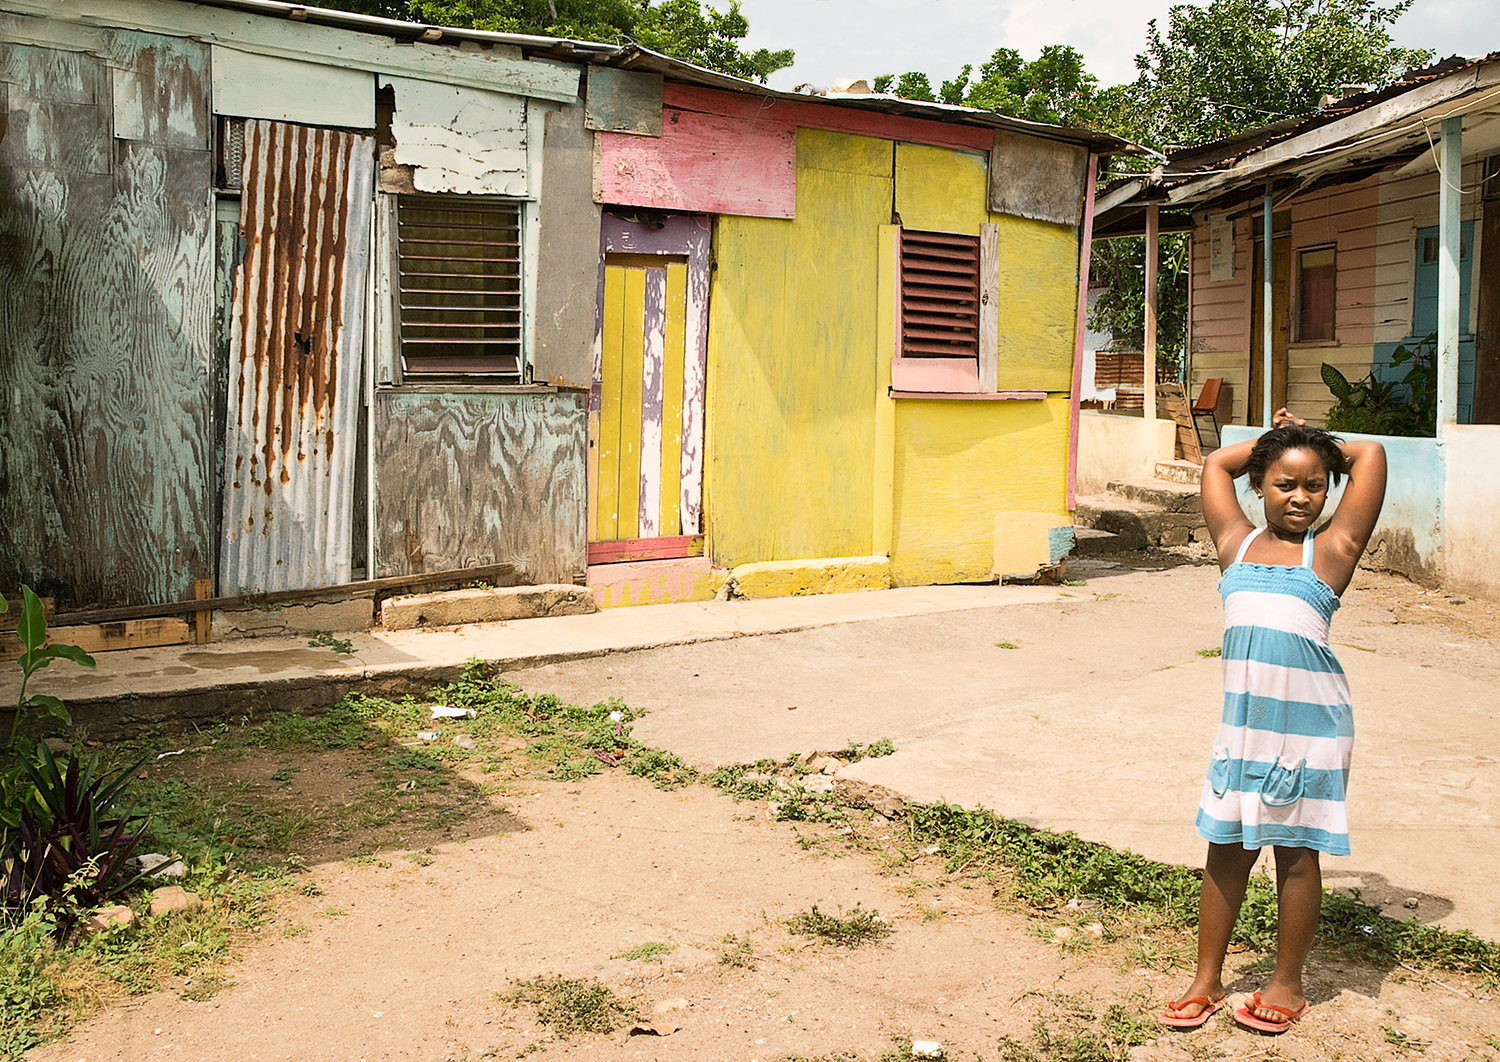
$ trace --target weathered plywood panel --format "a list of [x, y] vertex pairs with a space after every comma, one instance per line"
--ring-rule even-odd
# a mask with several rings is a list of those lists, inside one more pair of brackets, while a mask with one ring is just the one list
[[396, 109], [392, 125], [396, 164], [414, 166], [413, 180], [417, 191], [502, 195], [528, 197], [527, 110], [523, 97], [406, 78], [381, 76], [380, 84], [394, 86]]
[[1066, 508], [1069, 403], [1065, 397], [1037, 401], [951, 402], [902, 400], [896, 403], [894, 487], [894, 524], [891, 571], [893, 585], [990, 581], [994, 562], [997, 513], [1056, 513], [1056, 527], [1072, 524]]
[[[1067, 392], [1071, 389], [1077, 307], [1078, 249], [1076, 230], [1061, 225], [996, 213], [999, 274], [997, 287], [998, 309], [998, 390], [1037, 389], [1055, 393]], [[1013, 506], [1016, 510], [1037, 511], [1023, 506]]]
[[539, 200], [539, 254], [533, 359], [533, 380], [582, 389], [590, 386], [593, 367], [592, 346], [597, 322], [600, 225], [600, 208], [592, 199], [593, 134], [584, 129], [580, 108], [568, 108], [546, 115], [543, 148], [542, 182]]
[[376, 395], [374, 437], [377, 577], [496, 563], [513, 563], [524, 569], [530, 582], [571, 582], [586, 570], [585, 507], [586, 396], [577, 392], [522, 394], [381, 392]]
[[595, 200], [602, 203], [673, 210], [779, 218], [794, 217], [796, 209], [795, 167], [797, 127], [771, 118], [755, 120], [668, 109], [660, 137], [644, 137], [618, 133], [599, 133], [595, 168]]
[[1083, 188], [1088, 166], [1088, 152], [1084, 147], [1003, 131], [996, 131], [990, 161], [989, 179], [990, 207], [998, 213], [1071, 226], [1077, 226], [1081, 217]]
[[212, 47], [212, 101], [215, 114], [354, 129], [375, 128], [375, 85], [372, 73], [255, 54], [216, 45]]
[[897, 143], [895, 157], [896, 186], [895, 204], [902, 226], [913, 229], [978, 235], [981, 224], [990, 220], [986, 204], [986, 160], [982, 154], [913, 144]]
[[625, 133], [659, 137], [662, 133], [663, 75], [628, 71], [590, 65], [587, 76], [586, 125], [589, 130]]
[[210, 363], [212, 345], [213, 289], [209, 154], [164, 143], [113, 140], [111, 65], [137, 70], [147, 110], [202, 124], [191, 133], [207, 145], [207, 50], [194, 42], [97, 31], [106, 56], [15, 45], [0, 49], [0, 68], [11, 87], [12, 122], [0, 151], [0, 393], [6, 396], [0, 423], [0, 493], [7, 505], [0, 527], [0, 587], [24, 582], [68, 608], [157, 602], [190, 597], [193, 577], [209, 574], [217, 522], [213, 504]]
[[798, 216], [793, 224], [768, 219], [718, 218], [710, 343], [710, 541], [715, 563], [733, 565], [750, 561], [869, 555], [872, 540], [875, 409], [870, 397], [876, 378], [880, 227], [890, 222], [892, 179], [850, 172], [871, 145], [863, 138], [827, 133], [798, 134]]

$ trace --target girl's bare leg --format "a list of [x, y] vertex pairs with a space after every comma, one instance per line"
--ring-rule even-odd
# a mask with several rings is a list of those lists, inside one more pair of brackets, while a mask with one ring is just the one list
[[[1197, 972], [1193, 982], [1180, 998], [1184, 1000], [1202, 996], [1216, 1001], [1225, 994], [1222, 978], [1222, 971], [1230, 936], [1245, 895], [1249, 876], [1260, 854], [1259, 850], [1247, 850], [1238, 845], [1211, 844], [1208, 849], [1200, 900], [1197, 958]], [[1169, 1005], [1169, 1009], [1175, 1016], [1192, 1017], [1202, 1012], [1202, 1005], [1194, 1003], [1179, 1008]]]
[[[1322, 890], [1319, 854], [1316, 850], [1276, 846], [1275, 856], [1278, 891], [1278, 947], [1276, 967], [1266, 988], [1261, 991], [1261, 1001], [1296, 1013], [1306, 1002], [1303, 987], [1303, 971], [1314, 937], [1321, 907]], [[1262, 1007], [1252, 1007], [1250, 1012], [1266, 1020], [1283, 1021], [1286, 1015]]]

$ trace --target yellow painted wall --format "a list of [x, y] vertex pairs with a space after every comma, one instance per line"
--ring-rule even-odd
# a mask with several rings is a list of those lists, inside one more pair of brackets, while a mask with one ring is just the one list
[[730, 566], [757, 561], [865, 555], [871, 553], [875, 414], [870, 398], [876, 379], [879, 226], [889, 223], [892, 204], [892, 144], [885, 140], [800, 128], [797, 149], [797, 217], [793, 220], [722, 216], [717, 220], [710, 334], [709, 543], [714, 563]]
[[1068, 226], [996, 214], [990, 218], [998, 224], [999, 280], [998, 389], [1038, 389], [1053, 392], [1071, 392], [1076, 317], [1079, 252], [1077, 231]]
[[941, 401], [902, 400], [897, 402], [894, 473], [895, 513], [891, 574], [893, 586], [990, 580], [994, 553], [997, 512], [1057, 513], [1057, 527], [1072, 523], [1066, 509], [1068, 398], [1061, 396], [1039, 401]]

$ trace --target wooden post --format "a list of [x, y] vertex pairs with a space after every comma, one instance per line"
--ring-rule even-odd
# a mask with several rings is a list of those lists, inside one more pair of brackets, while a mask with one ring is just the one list
[[1442, 437], [1446, 425], [1457, 423], [1460, 314], [1461, 200], [1461, 160], [1462, 116], [1444, 119], [1438, 148], [1439, 212], [1437, 398], [1437, 434]]
[[[210, 641], [211, 625], [211, 611], [207, 609], [202, 609], [194, 612], [194, 628], [196, 644], [206, 644]], [[212, 580], [205, 578], [194, 579], [194, 600], [205, 600], [213, 597]]]
[[1272, 396], [1273, 358], [1273, 213], [1272, 184], [1267, 182], [1264, 195], [1263, 210], [1263, 273], [1262, 296], [1263, 307], [1262, 322], [1263, 344], [1263, 411], [1262, 426], [1270, 430], [1273, 420]]
[[1144, 417], [1148, 422], [1157, 418], [1156, 387], [1157, 383], [1156, 364], [1157, 334], [1157, 274], [1159, 243], [1159, 228], [1158, 205], [1151, 204], [1146, 207], [1145, 256], [1145, 290], [1143, 364], [1144, 382]]
[[1080, 234], [1078, 300], [1075, 321], [1075, 344], [1069, 413], [1070, 419], [1066, 487], [1066, 505], [1069, 512], [1076, 508], [1078, 446], [1080, 429], [1083, 352], [1085, 342], [1092, 235], [1098, 168], [1098, 156], [1090, 153], [1084, 191], [1084, 213]]

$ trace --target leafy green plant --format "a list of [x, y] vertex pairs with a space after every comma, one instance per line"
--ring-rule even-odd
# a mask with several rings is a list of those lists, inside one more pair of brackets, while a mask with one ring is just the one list
[[1352, 383], [1334, 365], [1322, 363], [1321, 377], [1337, 402], [1328, 411], [1326, 422], [1329, 430], [1377, 435], [1422, 437], [1434, 435], [1436, 420], [1436, 334], [1431, 334], [1409, 350], [1403, 343], [1391, 355], [1390, 366], [1394, 371], [1408, 366], [1400, 378], [1382, 376], [1377, 369], [1362, 380]]
[[675, 944], [658, 941], [647, 941], [621, 953], [615, 954], [610, 957], [631, 961], [659, 962], [676, 948]]
[[70, 929], [80, 910], [100, 905], [125, 891], [136, 878], [126, 870], [142, 835], [144, 816], [120, 807], [125, 787], [145, 758], [111, 776], [100, 775], [98, 754], [86, 760], [72, 754], [61, 768], [51, 749], [44, 744], [37, 746], [35, 761], [24, 759], [21, 766], [30, 777], [44, 811], [24, 810], [12, 845], [5, 854], [0, 894], [7, 909], [26, 908], [36, 897], [47, 897], [58, 904], [57, 916], [60, 933]]
[[[71, 726], [71, 716], [60, 699], [46, 694], [28, 694], [28, 688], [33, 675], [61, 657], [92, 669], [96, 664], [93, 658], [76, 645], [48, 643], [47, 626], [43, 604], [36, 594], [27, 586], [22, 585], [23, 603], [16, 630], [25, 650], [19, 660], [22, 671], [22, 682], [5, 749], [6, 754], [13, 759], [18, 755], [30, 754], [31, 744], [19, 727], [23, 720], [49, 716]], [[0, 597], [0, 612], [8, 611], [8, 604]]]

